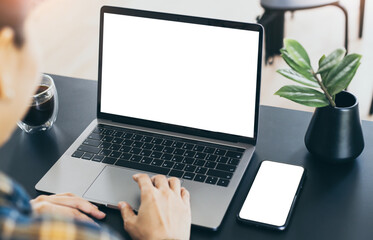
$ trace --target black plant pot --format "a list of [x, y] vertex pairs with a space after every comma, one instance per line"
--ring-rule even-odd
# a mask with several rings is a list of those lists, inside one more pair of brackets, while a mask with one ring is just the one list
[[344, 91], [337, 94], [335, 100], [337, 107], [328, 106], [320, 108], [316, 108], [305, 136], [305, 144], [309, 152], [316, 157], [325, 161], [336, 163], [341, 163], [348, 162], [357, 158], [363, 150], [364, 146], [364, 142], [358, 106], [358, 102], [355, 96], [348, 92]]

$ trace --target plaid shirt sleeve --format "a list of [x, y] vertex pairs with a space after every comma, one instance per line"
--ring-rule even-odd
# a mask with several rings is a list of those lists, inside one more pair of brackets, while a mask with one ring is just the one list
[[0, 173], [0, 239], [7, 240], [49, 240], [53, 239], [60, 240], [81, 240], [85, 239], [96, 240], [119, 240], [120, 237], [105, 227], [100, 227], [93, 224], [72, 219], [63, 218], [59, 216], [45, 215], [41, 215], [37, 216], [33, 215], [29, 197], [21, 187], [2, 173]]

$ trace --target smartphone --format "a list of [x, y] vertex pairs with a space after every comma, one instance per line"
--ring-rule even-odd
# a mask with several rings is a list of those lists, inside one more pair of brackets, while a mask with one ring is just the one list
[[270, 161], [267, 160], [262, 162], [244, 203], [237, 217], [239, 221], [278, 230], [285, 230], [289, 222], [290, 217], [305, 177], [305, 171], [304, 167]]

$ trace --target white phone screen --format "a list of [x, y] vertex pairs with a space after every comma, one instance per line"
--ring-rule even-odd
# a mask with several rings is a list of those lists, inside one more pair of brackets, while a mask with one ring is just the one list
[[279, 227], [285, 226], [286, 222], [297, 192], [298, 187], [301, 182], [304, 171], [303, 167], [280, 163], [269, 161], [263, 161], [253, 183], [241, 210], [238, 216], [242, 219], [274, 226]]

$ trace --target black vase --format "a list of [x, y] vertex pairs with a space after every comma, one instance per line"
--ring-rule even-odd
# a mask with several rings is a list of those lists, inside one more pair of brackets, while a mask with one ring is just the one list
[[316, 108], [305, 136], [305, 144], [309, 152], [316, 157], [325, 161], [336, 163], [341, 163], [348, 162], [357, 158], [363, 150], [364, 146], [364, 142], [358, 106], [358, 102], [355, 96], [348, 92], [344, 91], [337, 94], [335, 99], [336, 107], [328, 106], [320, 108]]

